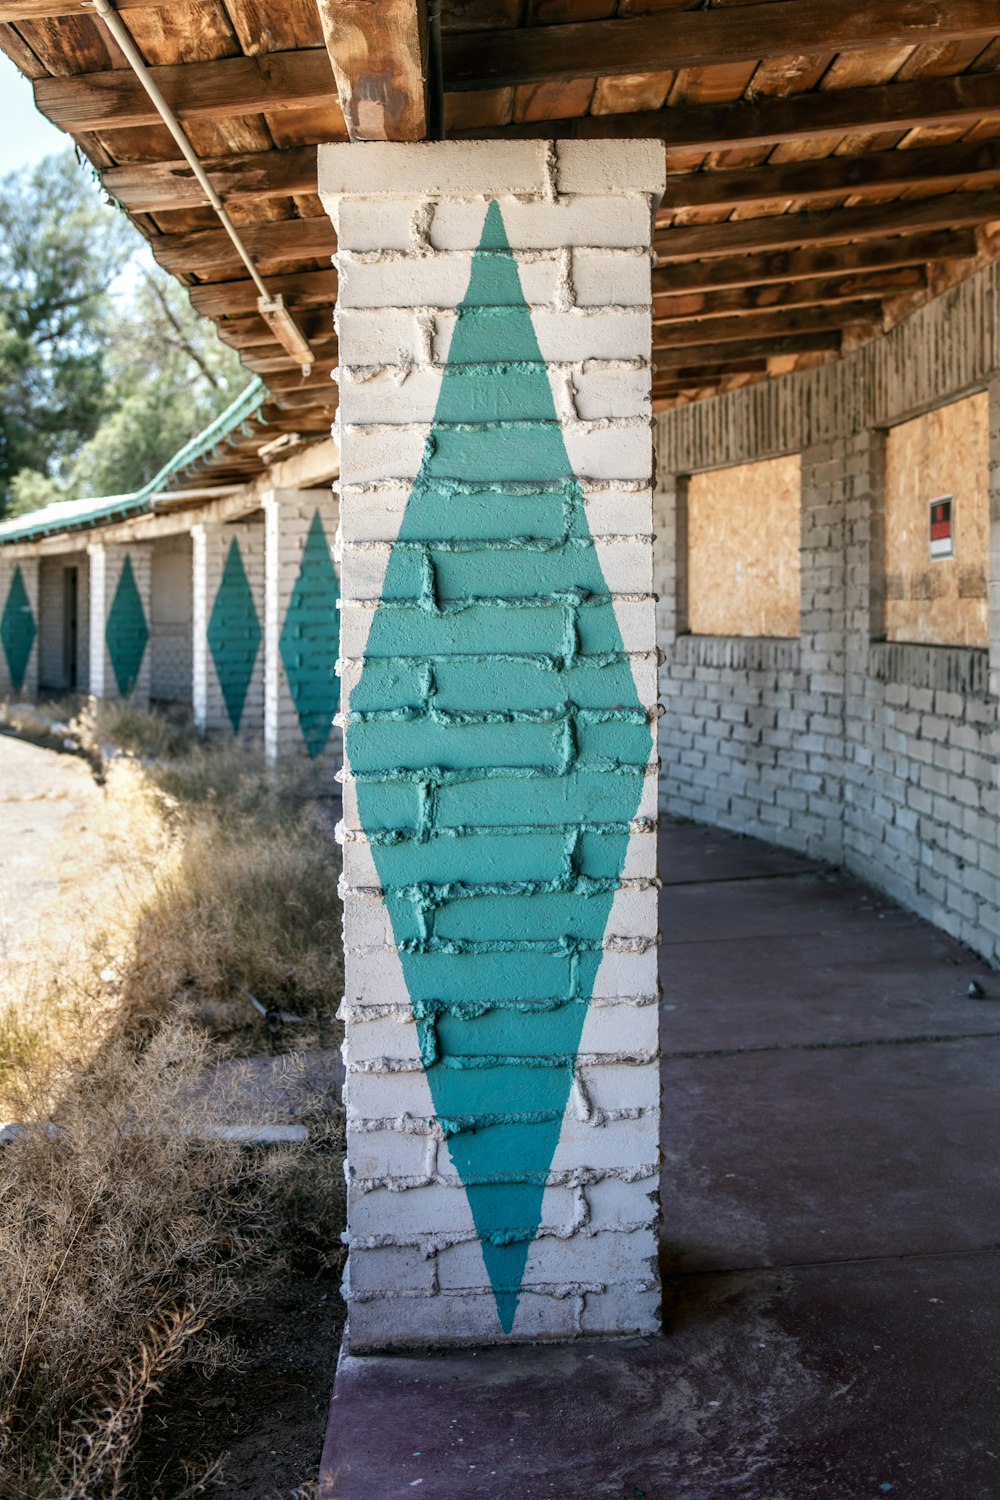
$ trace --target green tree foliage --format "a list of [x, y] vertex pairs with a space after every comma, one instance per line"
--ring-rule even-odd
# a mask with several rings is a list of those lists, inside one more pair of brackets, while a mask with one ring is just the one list
[[0, 187], [0, 514], [19, 514], [55, 500], [132, 492], [149, 480], [174, 452], [232, 400], [249, 378], [233, 353], [220, 342], [213, 325], [193, 312], [186, 291], [155, 265], [143, 241], [122, 213], [107, 205], [91, 175], [67, 151], [10, 177]]
[[64, 153], [6, 179], [0, 199], [0, 504], [7, 501], [11, 479], [20, 469], [31, 468], [50, 474], [95, 432], [107, 408], [103, 347], [108, 289], [128, 251], [125, 223], [104, 208], [92, 184], [88, 184], [71, 153]]

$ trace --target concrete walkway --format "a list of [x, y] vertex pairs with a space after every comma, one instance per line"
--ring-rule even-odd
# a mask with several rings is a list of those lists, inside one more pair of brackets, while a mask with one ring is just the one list
[[7, 961], [16, 950], [29, 944], [42, 914], [59, 893], [61, 878], [57, 851], [73, 820], [86, 817], [92, 807], [96, 809], [99, 794], [86, 761], [40, 747], [0, 733], [0, 961]]
[[[1000, 979], [958, 944], [853, 880], [755, 841], [694, 827], [670, 827], [665, 834], [662, 967], [665, 1101], [662, 1256], [666, 1295], [664, 1337], [595, 1344], [340, 1361], [320, 1488], [325, 1500], [632, 1500], [994, 1500], [1000, 1487]], [[966, 995], [976, 979], [988, 998]]]

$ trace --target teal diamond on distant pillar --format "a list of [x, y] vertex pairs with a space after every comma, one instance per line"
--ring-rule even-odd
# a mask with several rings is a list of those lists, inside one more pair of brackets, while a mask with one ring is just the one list
[[37, 632], [37, 628], [20, 567], [15, 566], [7, 598], [0, 621], [0, 638], [2, 642], [14, 691], [19, 692], [22, 686], [31, 652]]
[[261, 641], [262, 633], [237, 538], [232, 538], [208, 626], [207, 638], [228, 715], [234, 732], [238, 732]]
[[130, 555], [126, 554], [107, 621], [105, 636], [108, 651], [120, 696], [127, 697], [134, 689], [149, 638], [149, 629], [141, 598], [136, 583]]
[[338, 585], [328, 543], [318, 508], [311, 522], [279, 642], [280, 654], [305, 745], [310, 758], [316, 759], [326, 747], [339, 701], [339, 686], [336, 671], [339, 643]]

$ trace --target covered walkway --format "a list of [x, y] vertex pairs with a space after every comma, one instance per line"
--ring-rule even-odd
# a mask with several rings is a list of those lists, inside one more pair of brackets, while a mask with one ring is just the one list
[[853, 879], [768, 845], [708, 828], [672, 825], [665, 829], [663, 914], [664, 1254], [665, 1338], [341, 1360], [320, 1490], [325, 1497], [557, 1500], [880, 1500], [993, 1500], [1000, 1489], [1000, 1308], [996, 1295], [1000, 1242], [1000, 1110], [1000, 979], [966, 949]]

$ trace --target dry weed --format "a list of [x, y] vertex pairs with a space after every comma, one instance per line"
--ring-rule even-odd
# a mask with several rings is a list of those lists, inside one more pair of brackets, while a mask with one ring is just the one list
[[112, 751], [122, 751], [145, 759], [158, 760], [184, 755], [196, 742], [194, 727], [189, 713], [184, 709], [163, 713], [140, 709], [127, 702], [116, 702], [90, 697], [82, 702], [70, 721], [70, 731], [81, 747], [92, 756], [101, 757]]
[[181, 1361], [211, 1364], [225, 1351], [209, 1325], [250, 1293], [275, 1250], [273, 1194], [253, 1155], [208, 1137], [208, 1106], [201, 1083], [209, 1056], [206, 1042], [184, 1024], [167, 1022], [138, 1054], [121, 1036], [108, 1043], [84, 1075], [55, 1062], [47, 1091], [61, 1100], [49, 1119], [37, 1120], [0, 1151], [0, 1245], [8, 1289], [0, 1319], [0, 1491], [48, 1500], [124, 1496], [143, 1406], [166, 1372]]
[[[136, 1446], [145, 1406], [168, 1372], [219, 1358], [221, 1346], [213, 1328], [289, 1256], [319, 1270], [339, 1265], [343, 1217], [342, 1116], [322, 1090], [296, 1110], [310, 1125], [310, 1147], [261, 1157], [205, 1136], [206, 1121], [239, 1120], [239, 1100], [203, 1083], [217, 1055], [205, 1030], [260, 1029], [238, 986], [317, 1019], [335, 1038], [332, 1017], [342, 986], [337, 856], [325, 812], [305, 802], [301, 785], [266, 779], [259, 756], [242, 748], [183, 747], [147, 728], [145, 714], [92, 722], [90, 743], [130, 740], [134, 758], [110, 762], [99, 815], [65, 850], [64, 891], [29, 959], [0, 975], [0, 1118], [30, 1122], [27, 1131], [0, 1150], [0, 1246], [7, 1292], [0, 1305], [0, 1496], [54, 1500], [122, 1500], [133, 1494]], [[184, 1493], [201, 1493], [210, 1479], [203, 1474]]]

